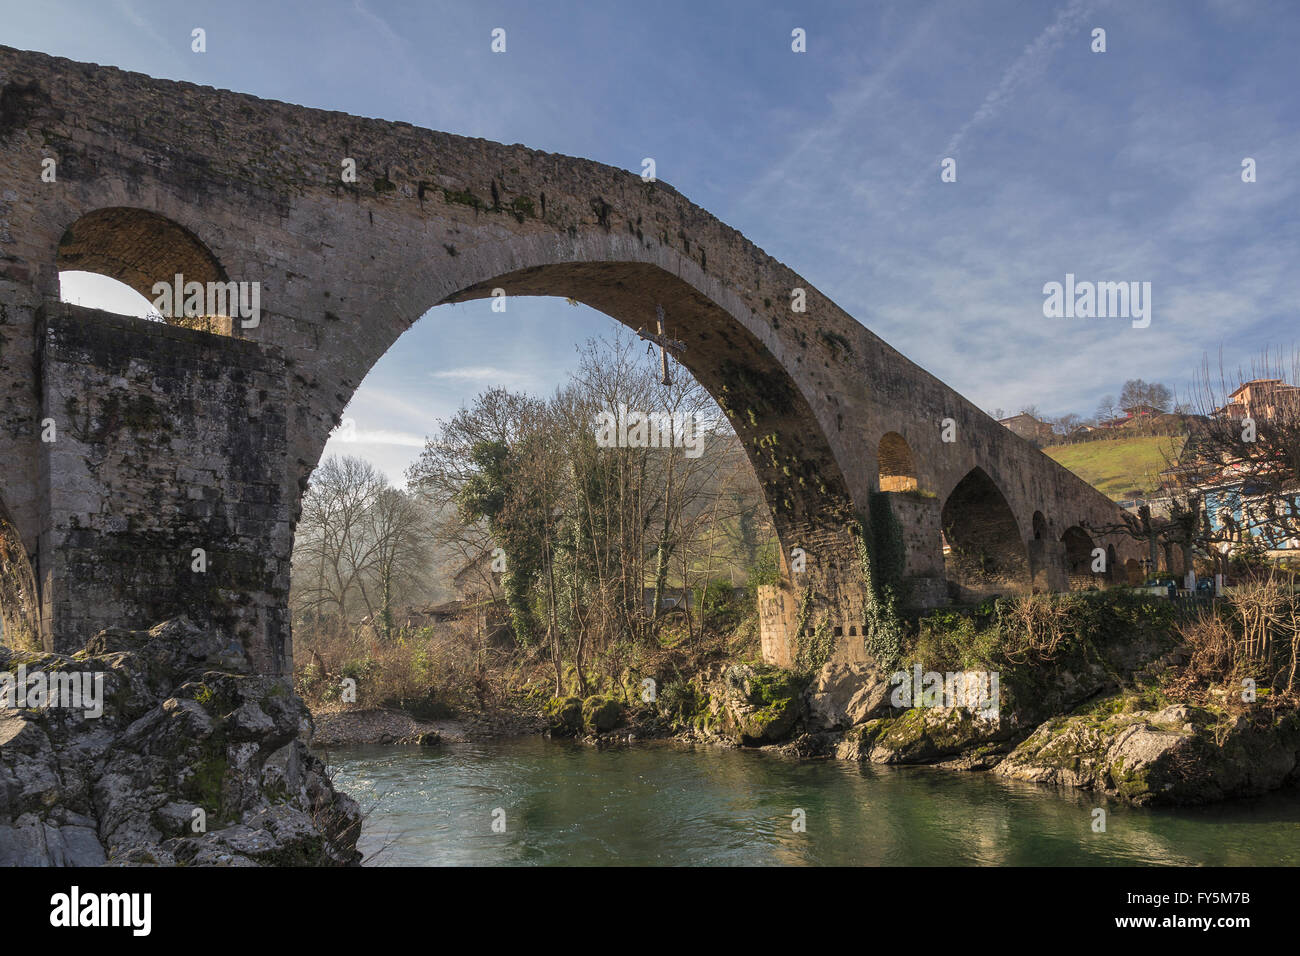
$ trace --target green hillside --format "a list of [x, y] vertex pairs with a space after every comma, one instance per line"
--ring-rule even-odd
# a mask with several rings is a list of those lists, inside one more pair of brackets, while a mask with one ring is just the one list
[[1158, 486], [1158, 473], [1168, 466], [1168, 460], [1177, 454], [1185, 440], [1184, 436], [1137, 436], [1133, 437], [1052, 446], [1042, 449], [1046, 454], [1114, 500], [1130, 497], [1134, 491], [1153, 492]]

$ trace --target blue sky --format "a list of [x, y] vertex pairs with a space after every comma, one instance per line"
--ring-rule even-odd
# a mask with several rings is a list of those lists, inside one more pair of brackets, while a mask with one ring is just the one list
[[[0, 2], [1, 43], [259, 95], [596, 159], [639, 172], [642, 157], [654, 156], [659, 176], [798, 272], [881, 337], [983, 407], [1089, 413], [1129, 377], [1164, 381], [1181, 394], [1205, 351], [1236, 365], [1268, 345], [1292, 347], [1300, 288], [1300, 95], [1300, 4], [1289, 2], [1061, 2], [643, 3], [234, 2], [187, 4], [127, 0]], [[406, 334], [370, 375], [348, 411], [365, 441], [329, 450], [365, 453], [397, 476], [438, 417], [492, 384], [546, 393], [561, 382], [582, 339], [614, 329], [612, 319], [558, 300], [512, 300], [504, 316], [480, 302], [436, 310]], [[1042, 286], [1068, 273], [1082, 280], [1152, 282], [1153, 321], [1143, 330], [1122, 319], [1047, 319]], [[957, 183], [940, 183], [940, 160], [957, 160]], [[507, 53], [489, 51], [494, 27], [507, 30]], [[207, 32], [207, 53], [190, 52], [192, 28]], [[807, 53], [791, 52], [790, 32], [807, 31]], [[1106, 29], [1106, 53], [1090, 52], [1094, 27]], [[1240, 180], [1245, 156], [1257, 161], [1257, 183]]]

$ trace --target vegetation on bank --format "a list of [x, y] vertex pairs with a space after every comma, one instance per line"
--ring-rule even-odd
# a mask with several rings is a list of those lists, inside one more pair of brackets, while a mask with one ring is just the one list
[[[650, 673], [660, 659], [706, 658], [720, 638], [756, 641], [752, 591], [739, 593], [750, 569], [772, 564], [774, 535], [760, 487], [739, 441], [706, 391], [684, 374], [666, 388], [640, 342], [623, 334], [587, 343], [571, 381], [548, 400], [492, 388], [442, 423], [409, 473], [406, 492], [389, 489], [364, 462], [327, 460], [307, 491], [294, 559], [291, 599], [300, 682], [309, 697], [328, 701], [340, 676], [354, 679], [360, 699], [431, 713], [477, 707], [533, 686], [549, 667], [549, 696], [606, 694], [627, 673]], [[656, 428], [635, 441], [599, 444], [592, 424], [613, 411], [624, 417], [653, 416]], [[437, 561], [453, 576], [460, 603], [450, 610], [415, 603], [432, 592], [423, 568]], [[404, 514], [399, 535], [387, 515]]]

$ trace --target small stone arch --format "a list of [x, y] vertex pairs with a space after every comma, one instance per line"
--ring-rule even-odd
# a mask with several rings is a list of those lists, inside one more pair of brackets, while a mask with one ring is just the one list
[[1066, 574], [1071, 588], [1084, 588], [1093, 586], [1095, 582], [1092, 569], [1094, 542], [1091, 536], [1081, 526], [1075, 525], [1066, 529], [1061, 538], [1065, 551]]
[[1145, 577], [1142, 564], [1140, 561], [1134, 558], [1129, 558], [1124, 563], [1124, 570], [1125, 580], [1128, 585], [1133, 586], [1141, 585], [1144, 581]]
[[1029, 590], [1031, 579], [1027, 548], [1014, 515], [1004, 495], [986, 472], [976, 466], [956, 485], [942, 508], [941, 522], [945, 551], [945, 571], [953, 596], [959, 600], [972, 600], [993, 593], [1020, 593]]
[[[57, 267], [60, 272], [75, 271], [91, 272], [117, 280], [154, 303], [159, 297], [154, 291], [156, 283], [165, 283], [174, 290], [177, 275], [181, 276], [183, 285], [196, 282], [215, 291], [228, 302], [233, 288], [225, 271], [215, 256], [194, 233], [168, 218], [146, 209], [131, 207], [106, 207], [84, 214], [65, 230], [58, 245]], [[174, 306], [172, 315], [163, 314], [166, 323], [232, 336], [236, 323], [226, 314], [186, 314], [181, 301]]]
[[879, 488], [882, 492], [898, 492], [918, 490], [919, 486], [913, 457], [910, 447], [901, 434], [891, 431], [881, 437], [878, 447], [878, 466]]

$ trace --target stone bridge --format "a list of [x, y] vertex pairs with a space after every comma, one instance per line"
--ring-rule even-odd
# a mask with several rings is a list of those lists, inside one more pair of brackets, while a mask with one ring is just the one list
[[[1130, 539], [1087, 534], [1118, 520], [1116, 506], [886, 344], [792, 271], [665, 184], [596, 162], [278, 102], [0, 47], [0, 601], [8, 641], [25, 632], [54, 650], [74, 650], [105, 625], [146, 626], [181, 612], [225, 626], [268, 674], [290, 667], [289, 568], [299, 501], [329, 435], [365, 374], [407, 328], [435, 305], [505, 294], [570, 296], [632, 327], [653, 324], [656, 304], [665, 307], [670, 335], [686, 342], [685, 364], [729, 415], [762, 484], [786, 558], [799, 547], [807, 564], [763, 600], [764, 650], [769, 659], [788, 662], [801, 629], [831, 628], [840, 659], [863, 660], [865, 577], [858, 544], [872, 507], [892, 513], [901, 535], [906, 600], [923, 607], [1006, 588], [1061, 589], [1091, 579], [1092, 548], [1110, 548], [1110, 573], [1141, 550]], [[261, 315], [255, 328], [219, 315], [153, 322], [61, 304], [59, 273], [73, 269], [103, 273], [154, 299], [154, 282], [259, 283]], [[791, 309], [796, 289], [804, 290], [806, 312]]]

